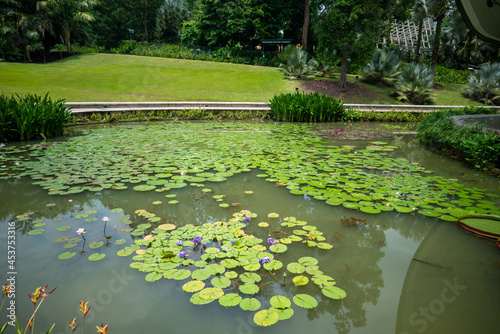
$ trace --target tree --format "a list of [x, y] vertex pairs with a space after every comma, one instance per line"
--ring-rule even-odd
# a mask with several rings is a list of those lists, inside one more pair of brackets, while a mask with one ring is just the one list
[[355, 53], [365, 52], [370, 55], [372, 54], [381, 29], [381, 17], [383, 10], [377, 1], [372, 2], [368, 2], [361, 0], [339, 0], [334, 2], [330, 1], [318, 1], [315, 5], [313, 12], [319, 13], [318, 21], [316, 29], [320, 45], [324, 47], [331, 47], [339, 52], [342, 58], [341, 63], [340, 87], [347, 88], [347, 66], [348, 58]]
[[438, 61], [439, 51], [441, 36], [441, 29], [443, 21], [450, 7], [450, 0], [426, 0], [427, 8], [429, 14], [433, 16], [436, 23], [436, 28], [433, 47], [432, 53], [431, 64], [431, 71], [434, 76], [435, 72], [436, 65]]
[[73, 53], [71, 46], [71, 39], [73, 35], [84, 32], [90, 22], [94, 21], [94, 17], [89, 11], [90, 7], [97, 5], [97, 0], [48, 0], [38, 2], [37, 7], [42, 11], [44, 11], [51, 20], [56, 23], [58, 32], [66, 45], [68, 53]]
[[144, 40], [149, 41], [149, 33], [148, 26], [153, 22], [155, 22], [157, 12], [163, 1], [161, 0], [128, 0], [124, 1], [125, 8], [127, 8], [135, 18], [134, 21], [141, 22], [144, 28], [143, 32], [143, 36]]
[[413, 21], [419, 25], [418, 32], [418, 36], [415, 55], [415, 64], [418, 64], [420, 56], [420, 49], [422, 41], [422, 37], [424, 20], [427, 18], [428, 14], [425, 0], [417, 0], [414, 5], [412, 9], [412, 17]]
[[448, 63], [457, 68], [468, 69], [470, 64], [479, 65], [488, 62], [500, 61], [500, 49], [496, 46], [479, 38], [469, 30], [457, 8], [454, 8], [452, 12], [444, 23], [441, 41], [443, 44], [443, 51]]
[[[193, 19], [185, 24], [189, 29], [190, 37], [195, 32], [200, 34], [196, 39], [199, 43], [211, 46], [224, 46], [230, 43], [248, 44], [250, 36], [255, 39], [284, 37], [288, 38], [292, 37], [296, 42], [300, 41], [301, 19], [297, 18], [303, 15], [302, 7], [303, 0], [200, 0], [193, 13]], [[296, 5], [300, 3], [300, 12]], [[183, 31], [183, 36], [187, 35]]]
[[310, 0], [305, 0], [304, 15], [304, 21], [302, 37], [302, 47], [307, 53], [307, 45], [308, 33], [310, 17]]
[[183, 22], [187, 20], [191, 15], [190, 11], [189, 11], [187, 2], [184, 0], [165, 0], [164, 4], [159, 8], [156, 20], [156, 24], [155, 37], [158, 39], [166, 39], [172, 41], [172, 39], [176, 37], [178, 32], [182, 29]]

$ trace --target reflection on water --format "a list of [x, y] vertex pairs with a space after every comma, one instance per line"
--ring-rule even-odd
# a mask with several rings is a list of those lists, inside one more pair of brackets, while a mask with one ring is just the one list
[[[165, 332], [169, 333], [206, 332], [231, 333], [311, 332], [340, 333], [437, 333], [449, 332], [466, 333], [494, 332], [497, 324], [493, 323], [500, 305], [500, 291], [498, 287], [500, 255], [493, 244], [465, 233], [453, 224], [418, 215], [389, 212], [373, 215], [331, 206], [304, 195], [292, 195], [286, 190], [255, 176], [258, 170], [236, 175], [221, 183], [205, 183], [214, 193], [205, 194], [196, 186], [169, 191], [176, 194], [180, 204], [168, 205], [165, 193], [103, 190], [95, 193], [82, 193], [69, 196], [47, 196], [45, 192], [25, 179], [16, 179], [0, 182], [0, 243], [6, 245], [7, 222], [14, 220], [16, 216], [28, 213], [31, 220], [20, 221], [17, 226], [16, 254], [17, 276], [17, 309], [20, 319], [28, 319], [33, 305], [25, 296], [38, 286], [47, 284], [58, 288], [44, 303], [37, 315], [36, 330], [48, 329], [54, 321], [57, 326], [53, 333], [71, 333], [66, 323], [76, 317], [81, 322], [78, 306], [80, 300], [88, 301], [92, 308], [85, 327], [92, 333], [95, 325], [109, 322], [111, 333]], [[122, 230], [145, 222], [134, 213], [138, 209], [145, 209], [162, 218], [161, 223], [198, 224], [229, 219], [234, 211], [246, 209], [259, 214], [247, 228], [247, 232], [263, 237], [280, 228], [283, 217], [293, 216], [317, 227], [335, 248], [327, 251], [296, 244], [281, 258], [285, 262], [293, 261], [302, 256], [312, 256], [318, 259], [320, 268], [348, 293], [343, 301], [329, 300], [310, 285], [296, 288], [291, 281], [294, 275], [286, 275], [284, 285], [277, 281], [263, 286], [258, 298], [267, 309], [267, 297], [280, 293], [290, 298], [298, 292], [312, 294], [319, 302], [318, 307], [308, 310], [293, 306], [296, 315], [269, 328], [258, 327], [252, 322], [253, 312], [242, 311], [239, 307], [224, 308], [215, 302], [205, 306], [196, 306], [189, 302], [190, 295], [181, 290], [183, 282], [165, 280], [149, 283], [144, 280], [145, 274], [129, 267], [131, 257], [120, 258], [115, 253], [138, 237]], [[384, 132], [384, 139], [401, 148], [389, 154], [416, 161], [446, 177], [455, 178], [491, 192], [498, 192], [498, 179], [491, 178], [421, 148], [411, 135], [388, 136]], [[76, 257], [62, 261], [56, 258], [65, 251], [63, 244], [51, 241], [60, 236], [78, 237], [75, 232], [78, 227], [86, 227], [85, 255], [79, 255], [84, 242], [76, 240]], [[111, 217], [105, 228], [110, 243], [98, 250], [106, 255], [104, 260], [92, 263], [87, 258], [94, 250], [87, 247], [91, 241], [103, 240], [103, 216]], [[213, 198], [213, 194], [225, 194], [229, 203], [241, 203], [240, 207], [221, 208]], [[28, 235], [34, 219], [43, 219], [45, 232], [39, 235]], [[366, 225], [345, 226], [341, 223], [342, 216], [366, 219]], [[272, 220], [268, 231], [256, 226], [259, 221], [268, 221], [267, 216], [271, 212], [280, 213], [280, 219]], [[88, 216], [98, 218], [88, 222], [76, 216], [89, 210], [98, 211]], [[4, 259], [0, 263], [0, 281], [6, 280], [7, 264]], [[56, 226], [72, 226], [68, 231], [55, 231]], [[123, 246], [113, 245], [119, 239], [127, 240]], [[254, 190], [254, 195], [243, 195], [244, 190]], [[129, 216], [131, 223], [118, 219]], [[122, 208], [124, 212], [110, 212], [116, 208]], [[350, 146], [359, 142], [349, 138]], [[162, 205], [153, 205], [152, 201], [162, 201]], [[276, 273], [281, 281], [283, 270]]]

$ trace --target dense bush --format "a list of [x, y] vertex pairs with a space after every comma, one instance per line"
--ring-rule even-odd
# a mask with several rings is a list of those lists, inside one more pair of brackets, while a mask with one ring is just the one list
[[9, 140], [13, 141], [22, 140], [28, 140], [36, 138], [47, 138], [63, 134], [64, 126], [70, 117], [70, 112], [63, 100], [53, 101], [49, 98], [47, 93], [44, 98], [34, 95], [27, 95], [23, 97], [18, 95], [9, 97], [4, 95], [0, 95], [0, 141], [4, 141]]
[[443, 83], [460, 84], [467, 84], [467, 79], [470, 73], [470, 72], [463, 70], [450, 69], [442, 65], [437, 65], [435, 75], [435, 82]]
[[500, 104], [500, 63], [495, 63], [482, 66], [481, 69], [472, 74], [468, 78], [468, 86], [462, 93], [467, 97], [484, 103], [488, 105], [496, 104]]
[[[467, 126], [457, 126], [449, 116], [466, 114], [469, 109], [463, 109], [450, 109], [446, 111], [433, 113], [419, 123], [418, 130], [418, 137], [421, 142], [426, 145], [437, 149], [450, 155], [458, 157], [467, 161], [477, 168], [487, 169], [500, 168], [500, 137], [493, 134], [483, 132], [481, 124], [477, 123]], [[485, 109], [485, 113], [492, 112]], [[477, 113], [477, 109], [472, 111]]]
[[271, 109], [270, 114], [271, 118], [279, 121], [300, 122], [322, 122], [349, 121], [357, 119], [357, 111], [346, 108], [341, 100], [318, 93], [308, 94], [296, 92], [294, 93], [275, 95], [271, 100], [269, 105]]
[[424, 65], [416, 65], [412, 63], [407, 66], [397, 77], [397, 82], [395, 83], [396, 89], [394, 93], [396, 99], [405, 102], [409, 102], [415, 104], [431, 104], [434, 100], [434, 96], [430, 93], [433, 86], [433, 73]]

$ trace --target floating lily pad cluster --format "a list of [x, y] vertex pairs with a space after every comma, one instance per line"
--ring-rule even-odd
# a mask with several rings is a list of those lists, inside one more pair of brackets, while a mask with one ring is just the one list
[[171, 224], [165, 224], [153, 229], [150, 234], [119, 251], [117, 255], [126, 256], [135, 253], [131, 267], [146, 273], [145, 280], [151, 282], [166, 278], [180, 281], [187, 280], [181, 289], [192, 294], [190, 298], [191, 303], [198, 305], [208, 304], [217, 301], [223, 307], [239, 306], [242, 310], [255, 311], [254, 322], [260, 326], [270, 326], [278, 321], [290, 318], [293, 314], [292, 301], [297, 307], [312, 308], [318, 305], [316, 298], [306, 293], [296, 293], [291, 300], [287, 296], [276, 295], [265, 300], [260, 293], [267, 284], [291, 284], [297, 287], [294, 291], [313, 292], [321, 292], [326, 297], [334, 299], [342, 299], [347, 295], [341, 288], [337, 287], [334, 279], [321, 271], [315, 258], [309, 256], [299, 257], [296, 262], [283, 263], [284, 254], [292, 244], [303, 244], [324, 249], [333, 247], [324, 241], [323, 233], [305, 222], [289, 217], [283, 219], [282, 228], [287, 230], [286, 237], [279, 239], [257, 237], [244, 231], [245, 227], [253, 222], [246, 218], [255, 218], [256, 214], [243, 210], [234, 214], [228, 222], [207, 223], [200, 226], [189, 224], [177, 228]]
[[[21, 147], [6, 146], [0, 148], [0, 179], [28, 176], [52, 195], [66, 195], [86, 191], [120, 190], [130, 188], [136, 191], [155, 191], [160, 192], [206, 182], [222, 182], [232, 175], [257, 169], [263, 171], [258, 176], [286, 188], [293, 194], [315, 198], [328, 204], [371, 214], [392, 211], [403, 213], [416, 213], [451, 221], [464, 214], [500, 214], [500, 209], [491, 199], [498, 196], [476, 188], [469, 188], [455, 180], [437, 176], [417, 163], [401, 158], [392, 158], [387, 155], [398, 148], [381, 141], [374, 141], [361, 147], [345, 145], [341, 147], [331, 145], [322, 137], [314, 136], [309, 127], [303, 125], [234, 123], [186, 123], [181, 125], [164, 123], [159, 125], [136, 126], [122, 126], [88, 131], [86, 135], [72, 138], [61, 143], [29, 145]], [[170, 199], [169, 204], [176, 204], [176, 199]]]

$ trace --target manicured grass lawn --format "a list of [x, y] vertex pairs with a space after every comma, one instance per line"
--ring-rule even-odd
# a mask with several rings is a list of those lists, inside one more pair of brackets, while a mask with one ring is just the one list
[[[217, 101], [267, 102], [276, 94], [293, 92], [298, 85], [296, 81], [286, 80], [278, 69], [274, 68], [223, 63], [111, 54], [82, 54], [47, 64], [0, 63], [0, 92], [7, 95], [33, 93], [44, 96], [48, 91], [51, 98], [69, 101]], [[477, 102], [464, 98], [460, 93], [463, 85], [442, 84], [443, 90], [433, 90], [437, 97], [435, 105], [482, 105]], [[377, 98], [368, 98], [355, 101], [343, 101], [347, 103], [388, 104], [403, 104], [390, 96], [392, 88], [363, 84], [379, 94]], [[361, 83], [354, 75], [348, 75], [348, 82]], [[339, 80], [336, 75], [333, 79]]]
[[0, 91], [7, 95], [33, 93], [44, 95], [48, 92], [53, 99], [64, 99], [68, 101], [219, 101], [267, 102], [277, 93], [293, 92], [295, 88], [294, 83], [284, 79], [278, 69], [274, 68], [210, 62], [121, 55], [99, 54], [83, 54], [47, 64], [0, 63]]

